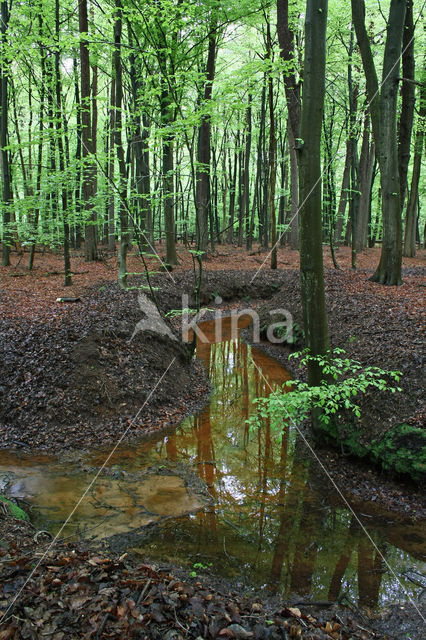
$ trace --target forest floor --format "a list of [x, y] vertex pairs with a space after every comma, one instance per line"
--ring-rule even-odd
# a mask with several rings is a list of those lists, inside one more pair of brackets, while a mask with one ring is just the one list
[[[127, 441], [143, 437], [175, 423], [206, 400], [209, 388], [206, 376], [190, 363], [185, 349], [178, 343], [154, 334], [147, 340], [132, 332], [141, 315], [135, 294], [129, 296], [116, 287], [116, 257], [104, 252], [99, 262], [87, 264], [80, 252], [72, 255], [73, 287], [63, 287], [62, 257], [49, 253], [37, 254], [33, 272], [26, 270], [27, 254], [12, 257], [12, 267], [0, 268], [0, 360], [3, 374], [0, 384], [0, 435], [3, 447], [31, 452], [42, 449], [53, 452], [115, 443], [124, 434]], [[5, 612], [12, 595], [26, 583], [11, 616], [0, 628], [0, 639], [52, 637], [58, 640], [68, 638], [203, 638], [355, 638], [392, 637], [392, 626], [377, 622], [374, 633], [358, 612], [327, 607], [316, 610], [254, 601], [173, 578], [168, 572], [95, 553], [90, 547], [77, 553], [65, 545], [50, 550], [32, 539], [31, 525], [10, 520], [7, 516], [0, 519], [3, 560], [0, 579], [3, 584], [0, 605]], [[424, 256], [404, 260], [404, 284], [400, 287], [384, 287], [367, 281], [379, 259], [380, 248], [368, 250], [358, 255], [358, 271], [350, 270], [350, 250], [344, 246], [336, 254], [342, 271], [333, 271], [328, 249], [324, 249], [331, 340], [362, 361], [391, 369], [402, 369], [406, 380], [398, 400], [384, 406], [379, 399], [368, 414], [367, 429], [370, 435], [388, 428], [393, 415], [416, 426], [425, 426], [421, 379]], [[261, 314], [286, 303], [298, 320], [298, 252], [280, 248], [278, 272], [268, 269], [267, 253], [255, 250], [248, 254], [238, 247], [221, 246], [206, 261], [201, 303], [210, 306], [219, 294], [224, 312], [231, 304], [262, 306]], [[424, 495], [416, 488], [382, 477], [372, 469], [325, 449], [321, 454], [332, 476], [360, 499], [374, 499], [392, 509], [417, 517], [425, 517]], [[183, 246], [178, 249], [180, 264], [171, 275], [163, 272], [152, 279], [162, 287], [157, 300], [162, 311], [181, 308], [181, 292], [193, 293], [192, 257]], [[145, 272], [139, 257], [130, 257], [129, 273]], [[391, 616], [410, 617], [416, 614], [407, 609], [394, 609]], [[80, 297], [80, 301], [71, 304], [57, 303], [57, 297]], [[159, 264], [149, 258], [149, 270], [155, 270]], [[284, 360], [286, 356], [276, 351], [272, 354]]]

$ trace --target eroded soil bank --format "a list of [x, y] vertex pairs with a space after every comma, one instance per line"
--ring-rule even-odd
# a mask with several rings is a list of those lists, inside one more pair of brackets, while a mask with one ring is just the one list
[[[115, 443], [122, 435], [127, 442], [138, 439], [174, 423], [206, 401], [209, 381], [199, 367], [188, 360], [186, 348], [169, 338], [141, 332], [132, 337], [135, 326], [143, 316], [134, 291], [122, 292], [114, 283], [82, 291], [80, 302], [68, 305], [53, 302], [29, 309], [27, 315], [6, 314], [0, 321], [0, 358], [3, 373], [1, 385], [0, 434], [3, 447], [28, 451], [43, 449], [52, 453]], [[364, 364], [402, 371], [402, 393], [382, 395], [375, 392], [360, 399], [363, 415], [360, 427], [364, 441], [383, 435], [395, 424], [404, 422], [417, 428], [424, 428], [424, 409], [422, 381], [423, 344], [421, 306], [424, 269], [414, 267], [404, 271], [404, 284], [396, 289], [368, 282], [368, 272], [327, 270], [326, 274], [327, 302], [332, 345], [344, 348], [350, 356]], [[291, 312], [296, 323], [302, 326], [298, 272], [293, 270], [231, 271], [205, 271], [201, 293], [202, 304], [225, 314], [230, 301], [237, 301], [241, 309], [267, 301], [260, 310], [261, 325], [275, 319], [272, 310], [284, 307]], [[182, 294], [187, 294], [189, 307], [193, 305], [195, 280], [192, 271], [182, 271], [173, 275], [173, 281], [167, 273], [154, 278], [159, 306], [163, 312], [182, 308]], [[288, 349], [261, 345], [288, 368]], [[356, 466], [348, 474], [345, 458], [337, 474], [344, 473], [356, 490]], [[406, 443], [416, 456], [421, 454], [422, 441], [414, 439]], [[401, 502], [396, 489], [390, 501], [398, 509]], [[372, 486], [365, 496], [362, 488], [367, 484], [362, 480], [360, 498], [371, 499]], [[332, 453], [329, 457], [332, 468], [342, 457]], [[380, 501], [390, 492], [376, 490], [376, 499]], [[418, 504], [411, 512], [421, 512], [425, 505]]]

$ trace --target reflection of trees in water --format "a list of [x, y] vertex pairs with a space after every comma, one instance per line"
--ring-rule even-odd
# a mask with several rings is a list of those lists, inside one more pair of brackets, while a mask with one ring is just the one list
[[360, 529], [359, 525], [356, 519], [352, 516], [349, 526], [343, 539], [343, 542], [340, 554], [337, 558], [337, 561], [331, 579], [328, 592], [328, 599], [331, 601], [336, 601], [341, 593], [343, 579], [346, 572], [353, 552], [357, 545]]
[[[206, 558], [223, 558], [225, 543], [236, 567], [251, 566], [252, 573], [262, 577], [266, 571], [268, 587], [273, 591], [282, 590], [302, 595], [310, 593], [319, 575], [328, 592], [328, 599], [335, 602], [343, 589], [348, 588], [353, 597], [354, 585], [345, 583], [349, 572], [358, 570], [359, 605], [372, 607], [377, 605], [382, 574], [380, 557], [358, 526], [355, 519], [345, 516], [338, 507], [323, 508], [309, 485], [315, 481], [303, 440], [286, 427], [278, 439], [272, 434], [268, 420], [256, 433], [250, 433], [246, 421], [253, 410], [253, 399], [271, 393], [268, 385], [258, 371], [257, 365], [268, 378], [268, 358], [256, 350], [250, 350], [244, 342], [232, 340], [214, 344], [202, 343], [197, 346], [197, 354], [209, 372], [216, 400], [193, 419], [193, 430], [168, 439], [166, 446], [168, 459], [193, 458], [197, 471], [206, 484], [216, 504], [208, 507], [187, 524], [192, 535], [188, 536], [189, 554], [197, 552]], [[277, 383], [280, 378], [280, 370], [271, 366], [270, 381]], [[358, 565], [352, 555], [358, 548]], [[326, 566], [318, 567], [318, 560], [324, 560]], [[224, 557], [224, 563], [232, 562], [230, 557]]]
[[369, 607], [373, 608], [377, 606], [379, 598], [380, 586], [383, 574], [383, 563], [382, 556], [386, 557], [386, 545], [379, 542], [376, 535], [374, 540], [375, 546], [364, 533], [360, 538], [358, 546], [358, 595], [360, 607]]

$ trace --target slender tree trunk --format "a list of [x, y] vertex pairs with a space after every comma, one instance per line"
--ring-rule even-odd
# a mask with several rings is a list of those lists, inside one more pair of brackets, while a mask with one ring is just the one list
[[38, 19], [40, 41], [39, 39], [40, 61], [41, 73], [40, 96], [39, 121], [39, 139], [37, 157], [37, 165], [36, 186], [35, 190], [38, 200], [36, 208], [34, 213], [33, 226], [34, 239], [31, 243], [29, 257], [28, 270], [32, 270], [34, 261], [36, 242], [41, 206], [41, 185], [42, 171], [43, 149], [44, 108], [45, 100], [45, 64], [46, 52], [42, 44], [43, 28], [43, 21], [40, 13]]
[[243, 179], [243, 170], [245, 159], [244, 157], [245, 155], [244, 151], [243, 138], [239, 146], [238, 161], [238, 227], [238, 245], [240, 248], [243, 244], [244, 219], [243, 198], [243, 192], [244, 188]]
[[284, 83], [288, 113], [288, 135], [290, 159], [291, 221], [290, 245], [292, 249], [297, 249], [299, 244], [299, 223], [298, 219], [299, 211], [298, 166], [298, 156], [297, 152], [300, 124], [301, 111], [300, 92], [300, 83], [297, 79], [296, 72], [295, 35], [289, 23], [289, 0], [277, 0], [277, 32], [280, 48], [280, 55], [285, 62]]
[[262, 191], [264, 168], [264, 145], [266, 121], [266, 78], [265, 76], [262, 87], [259, 130], [257, 153], [257, 166], [256, 179], [257, 201], [257, 208], [259, 223], [259, 244], [264, 246], [265, 238], [265, 233], [267, 239], [267, 231], [265, 227], [263, 212]]
[[[270, 126], [269, 131], [269, 163], [270, 167], [268, 193], [268, 207], [271, 223], [271, 246], [272, 244], [270, 269], [277, 269], [277, 247], [278, 249], [276, 222], [275, 194], [276, 182], [276, 164], [277, 149], [274, 106], [274, 95], [273, 78], [270, 72], [268, 78], [268, 94], [269, 122]], [[269, 20], [267, 23], [267, 53], [266, 58], [272, 62], [272, 45], [270, 25]]]
[[413, 0], [407, 0], [407, 6], [403, 33], [402, 56], [401, 104], [401, 109], [399, 121], [398, 140], [398, 166], [400, 185], [400, 190], [401, 212], [403, 211], [407, 187], [407, 180], [408, 166], [410, 158], [410, 147], [414, 115], [415, 97], [415, 86], [414, 82], [415, 76], [414, 43]]
[[[299, 158], [300, 202], [305, 203], [300, 211], [300, 266], [303, 315], [306, 345], [313, 356], [324, 355], [329, 349], [328, 329], [324, 287], [322, 240], [321, 197], [321, 135], [324, 107], [325, 85], [325, 68], [327, 13], [327, 0], [307, 0], [305, 24], [305, 51], [303, 100], [300, 135], [302, 140]], [[308, 381], [310, 385], [319, 385], [322, 379], [322, 371], [317, 363], [311, 363], [308, 369]], [[313, 417], [314, 428], [317, 428], [315, 417]]]
[[[174, 168], [174, 137], [170, 130], [163, 136], [162, 147], [162, 177], [164, 222], [166, 241], [166, 263], [171, 267], [178, 264], [175, 241], [175, 207], [174, 178], [173, 174]], [[160, 102], [161, 122], [163, 127], [170, 129], [174, 119], [172, 97], [167, 82], [167, 66], [164, 50], [160, 50], [159, 57], [161, 72], [161, 93]]]
[[228, 182], [227, 161], [226, 163], [227, 155], [227, 133], [225, 128], [223, 146], [222, 171], [222, 221], [221, 238], [221, 242], [224, 244], [226, 236], [224, 231], [227, 223], [227, 212], [228, 190]]
[[[211, 119], [209, 111], [212, 94], [215, 69], [217, 35], [216, 30], [216, 19], [213, 18], [208, 41], [208, 53], [205, 73], [206, 74], [203, 91], [203, 98], [201, 104], [202, 114], [198, 134], [197, 157], [196, 184], [196, 215], [197, 249], [205, 254], [208, 242], [208, 223], [211, 211], [210, 174], [211, 169], [210, 165], [211, 147]], [[211, 236], [213, 242], [213, 232]]]
[[63, 231], [64, 274], [64, 286], [70, 286], [72, 283], [69, 239], [68, 204], [68, 186], [65, 174], [65, 156], [63, 138], [63, 123], [64, 121], [62, 111], [62, 88], [60, 70], [60, 58], [61, 54], [60, 45], [60, 23], [59, 0], [55, 0], [55, 30], [56, 40], [55, 63], [56, 109], [56, 115], [55, 119], [56, 123], [57, 140], [59, 161], [59, 168], [61, 176], [61, 181], [60, 185], [62, 205]]
[[82, 198], [86, 219], [85, 242], [85, 261], [94, 261], [98, 259], [97, 246], [97, 218], [93, 200], [96, 192], [96, 166], [93, 160], [93, 134], [91, 114], [90, 58], [87, 38], [89, 29], [88, 23], [87, 0], [79, 0], [80, 63], [81, 69], [81, 137], [83, 168]]
[[234, 157], [233, 168], [231, 165], [231, 156], [229, 161], [230, 181], [229, 215], [229, 226], [228, 230], [227, 239], [228, 243], [232, 243], [234, 236], [235, 208], [237, 184], [238, 154], [237, 148], [239, 145], [239, 130], [237, 133], [236, 143], [237, 147], [235, 149], [234, 153]]
[[351, 265], [354, 270], [357, 266], [357, 236], [360, 193], [359, 178], [359, 162], [357, 141], [359, 135], [357, 123], [358, 85], [353, 83], [353, 69], [352, 58], [354, 47], [354, 30], [351, 28], [350, 38], [348, 70], [349, 117], [349, 127], [350, 165], [349, 182], [350, 180], [349, 201], [349, 213], [351, 237]]
[[133, 98], [133, 125], [132, 129], [133, 133], [133, 151], [135, 159], [135, 180], [136, 184], [138, 217], [135, 230], [138, 245], [141, 251], [147, 251], [151, 243], [152, 230], [152, 219], [150, 201], [149, 147], [148, 145], [149, 129], [149, 122], [145, 115], [142, 123], [139, 102], [142, 89], [140, 78], [142, 74], [140, 69], [136, 67], [136, 61], [133, 51], [130, 57], [130, 75]]
[[247, 250], [250, 250], [252, 246], [252, 231], [250, 223], [250, 164], [251, 154], [252, 132], [252, 96], [249, 92], [248, 99], [248, 106], [246, 112], [246, 123], [245, 146], [245, 156], [243, 182], [243, 212], [245, 221], [246, 233], [246, 246]]
[[120, 243], [118, 255], [118, 281], [121, 288], [126, 288], [127, 284], [127, 255], [130, 244], [127, 195], [127, 174], [124, 150], [122, 140], [122, 129], [123, 125], [122, 118], [123, 89], [122, 78], [121, 46], [122, 26], [122, 10], [123, 8], [121, 0], [115, 0], [114, 45], [114, 60], [115, 82], [116, 89], [115, 98], [115, 114], [114, 140], [117, 156], [120, 180], [119, 193], [120, 239]]
[[281, 192], [279, 200], [278, 222], [279, 236], [279, 241], [280, 247], [285, 247], [286, 235], [284, 230], [284, 226], [286, 221], [287, 205], [288, 172], [287, 171], [286, 159], [287, 139], [287, 130], [284, 136], [282, 134], [282, 123], [280, 123], [280, 186]]
[[337, 214], [334, 237], [334, 241], [335, 245], [339, 245], [342, 237], [344, 217], [348, 198], [350, 166], [351, 159], [349, 139], [346, 144], [346, 149], [345, 164], [342, 179], [341, 189]]
[[111, 81], [110, 100], [109, 127], [109, 146], [108, 169], [108, 247], [110, 251], [115, 252], [116, 248], [115, 233], [115, 191], [113, 187], [115, 175], [115, 155], [114, 151], [115, 135], [115, 117], [116, 83], [114, 74]]
[[411, 187], [407, 206], [406, 221], [404, 243], [404, 256], [410, 257], [414, 257], [416, 252], [416, 230], [417, 226], [416, 219], [416, 212], [418, 212], [419, 190], [419, 185], [422, 157], [424, 142], [424, 134], [426, 122], [426, 57], [423, 62], [423, 69], [419, 100], [419, 114], [416, 133], [414, 151], [413, 169], [411, 183]]
[[367, 112], [364, 119], [364, 125], [363, 136], [359, 166], [359, 189], [360, 193], [358, 214], [357, 217], [357, 227], [355, 235], [356, 241], [356, 251], [362, 251], [367, 246], [368, 238], [368, 225], [370, 217], [371, 203], [371, 191], [375, 160], [375, 152], [374, 143], [370, 143], [370, 122], [369, 115]]
[[82, 229], [80, 213], [81, 214], [82, 209], [82, 186], [81, 182], [82, 170], [82, 150], [81, 127], [81, 105], [79, 84], [78, 71], [78, 63], [76, 57], [73, 60], [74, 83], [75, 91], [76, 113], [76, 122], [77, 134], [75, 158], [76, 162], [75, 189], [74, 196], [74, 203], [76, 222], [74, 232], [74, 247], [78, 249], [80, 248], [82, 240], [81, 228]]
[[8, 142], [8, 96], [9, 74], [9, 66], [7, 52], [7, 34], [9, 23], [9, 13], [8, 4], [5, 0], [0, 3], [1, 26], [0, 30], [1, 38], [1, 56], [0, 79], [1, 101], [0, 130], [1, 167], [2, 189], [3, 227], [2, 252], [2, 266], [10, 266], [10, 249], [13, 237], [10, 228], [11, 218], [12, 220], [11, 211], [13, 201], [10, 172]]

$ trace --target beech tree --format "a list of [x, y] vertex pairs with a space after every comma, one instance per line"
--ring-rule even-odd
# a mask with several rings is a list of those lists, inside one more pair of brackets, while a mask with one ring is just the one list
[[[194, 3], [187, 0], [166, 0], [143, 4], [125, 0], [99, 5], [79, 0], [77, 13], [68, 0], [38, 0], [33, 3], [6, 3], [2, 9], [0, 72], [2, 108], [0, 120], [2, 186], [0, 227], [5, 265], [11, 250], [29, 247], [29, 269], [40, 249], [63, 250], [67, 261], [68, 244], [77, 252], [83, 239], [86, 260], [96, 259], [102, 241], [102, 252], [113, 253], [118, 239], [122, 250], [117, 256], [122, 277], [127, 273], [124, 257], [135, 242], [141, 252], [165, 241], [165, 263], [177, 263], [176, 242], [195, 243], [204, 253], [213, 250], [216, 242], [235, 243], [250, 250], [266, 250], [277, 243], [298, 249], [299, 163], [302, 159], [300, 122], [302, 86], [307, 86], [302, 58], [305, 45], [302, 24], [305, 17], [302, 0], [275, 0], [276, 12], [252, 0]], [[419, 56], [414, 57], [412, 43], [419, 43], [418, 0], [392, 0], [387, 36], [383, 32], [384, 14], [370, 2], [367, 21], [362, 0], [353, 0], [356, 35], [366, 65], [384, 54], [383, 82], [360, 71], [355, 33], [351, 39], [351, 6], [336, 0], [329, 3], [326, 51], [326, 88], [321, 141], [323, 198], [322, 241], [353, 243], [353, 257], [369, 243], [384, 238], [378, 281], [397, 282], [404, 210], [406, 253], [415, 251], [418, 212], [422, 228], [424, 213], [414, 195], [422, 192], [420, 129], [413, 114], [414, 97], [419, 81]], [[381, 170], [381, 189], [375, 181], [376, 166]], [[280, 267], [275, 250], [271, 256], [271, 265]], [[398, 48], [402, 58], [402, 73], [398, 72]], [[417, 130], [415, 148], [410, 130]], [[291, 232], [282, 233], [291, 219]], [[398, 208], [392, 201], [399, 192]]]
[[351, 0], [353, 21], [356, 33], [366, 79], [366, 86], [381, 180], [383, 229], [382, 251], [380, 261], [372, 280], [382, 284], [393, 285], [401, 285], [402, 245], [402, 233], [400, 187], [398, 166], [397, 129], [397, 102], [399, 82], [399, 71], [407, 0], [391, 0], [389, 14], [383, 63], [382, 80], [379, 84], [369, 38], [365, 23], [365, 0]]
[[[313, 356], [325, 354], [329, 348], [328, 326], [325, 299], [322, 244], [321, 153], [321, 134], [324, 108], [327, 14], [328, 4], [327, 0], [307, 0], [305, 22], [305, 43], [304, 78], [299, 153], [300, 209], [299, 213], [300, 235], [300, 269], [303, 316], [306, 345]], [[317, 363], [311, 361], [308, 370], [308, 383], [313, 386], [321, 383], [322, 373]]]
[[90, 61], [88, 39], [89, 24], [88, 17], [87, 0], [79, 0], [80, 63], [81, 79], [81, 141], [83, 168], [82, 199], [86, 215], [85, 246], [85, 255], [86, 261], [92, 261], [98, 259], [97, 242], [97, 217], [93, 200], [96, 192], [97, 178], [96, 166], [93, 159], [94, 143], [94, 136], [97, 132], [93, 130], [91, 102], [92, 90], [90, 75]]
[[12, 220], [11, 212], [13, 200], [12, 194], [8, 144], [8, 121], [9, 117], [8, 106], [8, 93], [9, 85], [10, 63], [7, 52], [7, 35], [9, 24], [9, 9], [8, 2], [4, 0], [0, 4], [1, 25], [0, 29], [1, 39], [0, 64], [0, 79], [1, 101], [0, 128], [1, 170], [2, 184], [3, 235], [2, 244], [2, 266], [10, 266], [10, 248], [12, 240], [12, 234], [10, 228], [11, 218]]
[[277, 31], [280, 48], [280, 54], [285, 64], [283, 75], [288, 114], [288, 128], [290, 163], [291, 203], [291, 227], [290, 244], [293, 249], [298, 248], [298, 161], [296, 148], [299, 135], [301, 111], [300, 94], [300, 82], [297, 76], [296, 61], [295, 33], [290, 21], [295, 17], [289, 15], [289, 0], [277, 0]]

